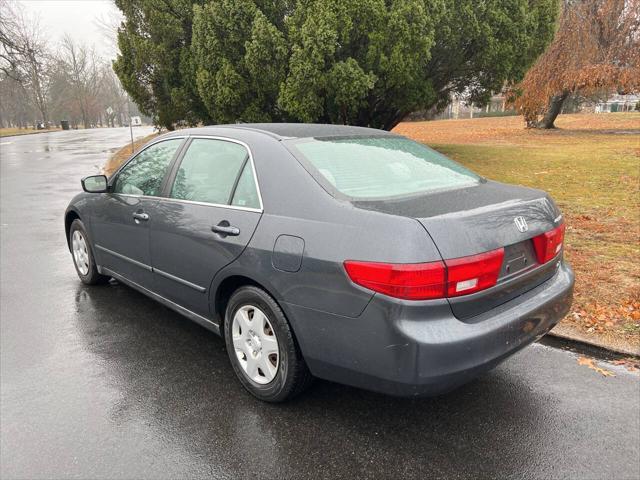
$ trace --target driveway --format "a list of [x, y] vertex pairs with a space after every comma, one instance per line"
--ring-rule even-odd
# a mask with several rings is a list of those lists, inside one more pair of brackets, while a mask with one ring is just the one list
[[[1, 218], [0, 327], [1, 424], [0, 473], [1, 478], [178, 478], [193, 477], [274, 479], [285, 478], [577, 478], [638, 479], [640, 475], [640, 377], [618, 366], [600, 363], [617, 376], [608, 378], [578, 363], [575, 354], [537, 344], [529, 347], [482, 378], [446, 396], [429, 399], [396, 399], [319, 381], [304, 395], [285, 405], [266, 405], [249, 396], [235, 379], [221, 339], [121, 284], [87, 288], [78, 281], [65, 242], [62, 214], [69, 200], [80, 188], [79, 177], [97, 172], [112, 150], [129, 141], [128, 129], [99, 129], [88, 131], [69, 131], [0, 139]], [[136, 136], [148, 135], [151, 129], [135, 128]]]

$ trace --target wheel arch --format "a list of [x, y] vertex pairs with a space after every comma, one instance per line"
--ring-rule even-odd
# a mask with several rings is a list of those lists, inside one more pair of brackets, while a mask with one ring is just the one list
[[67, 245], [71, 252], [70, 237], [70, 228], [73, 221], [77, 219], [81, 219], [79, 213], [73, 209], [69, 209], [65, 214], [65, 233], [66, 237]]
[[227, 305], [229, 300], [235, 291], [244, 286], [254, 286], [264, 291], [273, 298], [276, 303], [282, 308], [282, 303], [274, 293], [273, 289], [265, 282], [258, 281], [242, 273], [234, 272], [229, 274], [219, 281], [213, 289], [212, 309], [219, 322], [220, 335], [224, 336], [223, 330], [224, 328], [224, 317]]

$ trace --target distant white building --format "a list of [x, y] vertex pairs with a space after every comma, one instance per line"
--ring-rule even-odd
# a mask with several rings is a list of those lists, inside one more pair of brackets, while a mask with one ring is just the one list
[[595, 106], [595, 113], [625, 112], [635, 110], [640, 100], [640, 95], [624, 95], [614, 94], [605, 101], [598, 102]]

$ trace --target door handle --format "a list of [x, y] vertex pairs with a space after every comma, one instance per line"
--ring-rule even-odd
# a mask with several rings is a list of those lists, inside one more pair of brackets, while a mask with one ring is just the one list
[[217, 225], [211, 227], [212, 231], [222, 236], [223, 238], [227, 236], [238, 236], [240, 233], [240, 229], [234, 226], [231, 226], [228, 221], [224, 220]]
[[147, 213], [139, 213], [135, 212], [137, 213], [133, 213], [133, 218], [137, 221], [148, 221], [150, 217], [149, 216]]

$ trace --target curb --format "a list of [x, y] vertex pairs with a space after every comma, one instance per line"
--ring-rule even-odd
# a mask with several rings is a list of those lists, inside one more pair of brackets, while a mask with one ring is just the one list
[[604, 360], [616, 360], [631, 357], [636, 358], [640, 358], [638, 353], [630, 351], [624, 349], [608, 348], [589, 341], [580, 340], [552, 332], [547, 334], [537, 341], [541, 344], [552, 347], [570, 351], [575, 353], [582, 354]]
[[581, 332], [571, 328], [567, 328], [565, 324], [560, 323], [549, 332], [551, 335], [572, 341], [578, 342], [621, 354], [628, 355], [636, 357], [640, 357], [640, 344], [637, 345], [633, 342], [629, 341], [619, 342], [603, 341], [593, 337], [586, 335]]

